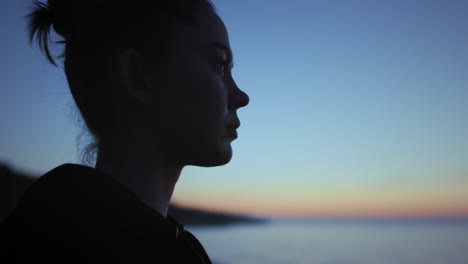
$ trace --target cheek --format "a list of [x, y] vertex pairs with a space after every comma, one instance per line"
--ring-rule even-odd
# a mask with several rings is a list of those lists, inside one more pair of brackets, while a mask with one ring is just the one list
[[210, 69], [203, 70], [200, 66], [196, 71], [180, 73], [176, 76], [172, 77], [167, 86], [168, 90], [160, 100], [162, 115], [161, 122], [159, 126], [163, 133], [161, 140], [167, 149], [176, 159], [183, 160], [187, 163], [201, 165], [211, 161], [218, 164], [229, 161], [232, 152], [226, 134], [227, 118], [228, 112], [227, 101], [228, 97], [226, 87], [220, 78]]
[[227, 117], [227, 93], [226, 88], [221, 80], [214, 72], [206, 70], [203, 72], [201, 70], [188, 73], [184, 73], [182, 78], [175, 78], [165, 99], [160, 102], [165, 105], [165, 111], [169, 117], [168, 121], [173, 131], [186, 139], [195, 140], [190, 138], [197, 137], [200, 141], [205, 137], [213, 138], [222, 129], [226, 127]]
[[188, 116], [191, 116], [190, 120], [194, 129], [199, 130], [203, 134], [211, 136], [219, 132], [220, 129], [226, 125], [227, 109], [227, 95], [225, 90], [223, 84], [214, 78], [207, 78], [204, 80], [200, 80], [196, 86], [191, 86], [193, 88], [186, 98], [188, 102], [186, 104], [191, 106], [186, 112]]
[[206, 65], [203, 65], [189, 74], [185, 76], [183, 81], [179, 84], [181, 97], [184, 103], [188, 107], [185, 107], [189, 115], [200, 115], [199, 118], [193, 117], [200, 120], [208, 119], [206, 121], [217, 121], [212, 119], [217, 116], [224, 115], [227, 113], [227, 90], [221, 78], [214, 72], [210, 66]]

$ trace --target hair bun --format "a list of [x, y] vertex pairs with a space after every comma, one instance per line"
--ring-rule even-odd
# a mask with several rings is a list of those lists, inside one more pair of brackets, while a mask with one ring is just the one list
[[48, 6], [51, 18], [53, 22], [53, 27], [55, 32], [56, 32], [60, 35], [66, 40], [70, 38], [74, 31], [74, 17], [72, 12], [73, 8], [72, 3], [75, 1], [65, 0], [48, 0]]

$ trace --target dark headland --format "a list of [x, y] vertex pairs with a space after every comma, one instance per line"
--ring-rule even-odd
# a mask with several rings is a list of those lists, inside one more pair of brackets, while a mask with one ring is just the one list
[[[0, 163], [0, 222], [9, 215], [16, 205], [24, 192], [37, 178], [27, 174], [16, 171], [7, 166], [6, 164]], [[265, 221], [264, 219], [256, 218], [243, 215], [239, 215], [227, 213], [211, 212], [211, 211], [187, 208], [171, 204], [169, 208], [169, 214], [180, 222], [185, 225], [203, 225], [207, 226], [212, 225], [223, 225], [241, 223], [259, 223]]]

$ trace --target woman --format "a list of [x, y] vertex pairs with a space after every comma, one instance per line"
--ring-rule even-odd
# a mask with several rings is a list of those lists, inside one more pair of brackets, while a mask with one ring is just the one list
[[[44, 175], [26, 192], [17, 208], [5, 222], [12, 224], [28, 224], [20, 227], [12, 226], [13, 235], [9, 253], [19, 262], [30, 258], [52, 262], [89, 262], [103, 258], [103, 262], [170, 263], [211, 263], [201, 244], [179, 224], [166, 213], [175, 186], [184, 165], [217, 166], [227, 164], [232, 156], [231, 142], [238, 137], [236, 129], [241, 125], [235, 111], [248, 104], [249, 97], [237, 87], [231, 75], [232, 59], [227, 30], [209, 0], [171, 0], [161, 1], [139, 0], [49, 0], [47, 5], [38, 1], [29, 16], [30, 40], [36, 37], [42, 49], [51, 63], [56, 64], [48, 48], [49, 35], [51, 28], [65, 40], [64, 68], [72, 94], [88, 129], [95, 139], [97, 158], [95, 168], [71, 164], [62, 165]], [[55, 224], [44, 227], [37, 224]]]

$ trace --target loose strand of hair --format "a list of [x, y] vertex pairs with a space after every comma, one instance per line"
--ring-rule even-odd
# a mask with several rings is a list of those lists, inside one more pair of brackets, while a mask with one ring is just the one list
[[49, 49], [50, 33], [51, 28], [54, 22], [53, 16], [50, 9], [47, 4], [39, 1], [35, 1], [33, 10], [27, 15], [28, 23], [29, 42], [32, 44], [36, 38], [40, 49], [45, 55], [50, 63], [57, 67], [57, 65]]

